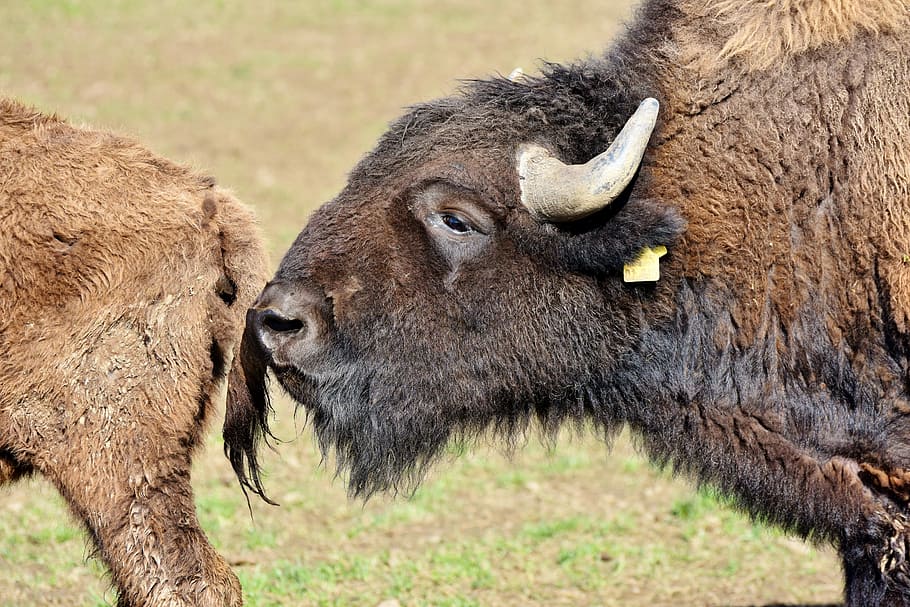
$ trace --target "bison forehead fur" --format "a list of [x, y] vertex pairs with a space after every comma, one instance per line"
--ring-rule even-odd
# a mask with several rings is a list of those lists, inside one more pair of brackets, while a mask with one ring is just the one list
[[[105, 132], [73, 126], [9, 100], [0, 100], [0, 358], [0, 483], [36, 471], [53, 483], [85, 526], [118, 591], [118, 605], [202, 606], [223, 607], [242, 604], [238, 580], [207, 540], [197, 521], [190, 482], [190, 463], [240, 340], [244, 314], [264, 282], [265, 256], [251, 212], [210, 179], [156, 156], [132, 141]], [[239, 369], [232, 377], [232, 387], [243, 383]]]
[[[907, 150], [910, 60], [906, 3], [886, 0], [832, 3], [822, 0], [755, 2], [648, 0], [629, 28], [603, 57], [569, 65], [546, 65], [541, 76], [514, 82], [501, 78], [469, 83], [454, 97], [414, 106], [353, 171], [346, 188], [311, 219], [249, 315], [246, 345], [250, 387], [229, 444], [241, 480], [256, 483], [255, 444], [267, 406], [261, 375], [269, 364], [284, 388], [309, 410], [323, 448], [335, 449], [340, 468], [349, 470], [352, 493], [363, 495], [415, 481], [448, 441], [492, 429], [509, 438], [536, 419], [550, 433], [567, 420], [593, 420], [607, 435], [628, 424], [652, 458], [718, 487], [753, 514], [802, 534], [835, 542], [844, 556], [849, 605], [910, 604], [906, 480], [910, 466], [908, 357], [910, 343], [910, 154]], [[651, 96], [661, 101], [661, 117], [635, 181], [608, 209], [565, 225], [537, 221], [522, 205], [515, 153], [524, 142], [542, 146], [566, 163], [583, 163], [605, 149], [641, 99]], [[668, 247], [657, 283], [625, 284], [622, 266], [655, 244]]]

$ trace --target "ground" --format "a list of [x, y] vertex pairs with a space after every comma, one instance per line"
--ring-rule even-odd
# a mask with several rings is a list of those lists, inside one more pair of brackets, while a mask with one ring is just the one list
[[[404, 606], [621, 605], [625, 606], [830, 604], [840, 600], [841, 572], [831, 549], [813, 547], [753, 523], [712, 495], [643, 462], [625, 435], [610, 450], [592, 433], [566, 434], [550, 449], [532, 436], [513, 456], [483, 445], [439, 466], [411, 501], [376, 498], [365, 505], [347, 499], [342, 482], [323, 467], [302, 418], [295, 421], [291, 403], [277, 399], [278, 433], [288, 441], [266, 456], [267, 486], [282, 507], [252, 501], [252, 517], [222, 453], [217, 420], [193, 472], [200, 517], [214, 544], [236, 568], [250, 606], [333, 605], [373, 607], [385, 599], [397, 599]], [[340, 189], [347, 171], [406, 104], [451, 92], [459, 79], [509, 72], [517, 65], [532, 73], [541, 59], [565, 61], [600, 51], [631, 11], [626, 1], [537, 3], [470, 0], [316, 0], [280, 3], [229, 2], [32, 0], [0, 3], [0, 91], [72, 119], [134, 135], [154, 150], [212, 173], [259, 212], [275, 266], [313, 208]], [[36, 478], [0, 490], [0, 606], [103, 605], [116, 602], [80, 531], [46, 482]]]

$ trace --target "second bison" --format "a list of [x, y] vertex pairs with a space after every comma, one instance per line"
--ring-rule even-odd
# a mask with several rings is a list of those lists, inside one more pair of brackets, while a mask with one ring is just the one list
[[197, 520], [190, 481], [191, 457], [199, 445], [239, 341], [244, 312], [264, 282], [265, 256], [251, 212], [212, 180], [154, 155], [132, 141], [104, 132], [73, 126], [8, 100], [0, 100], [0, 475], [0, 484], [34, 472], [43, 475], [58, 489], [89, 534], [110, 571], [122, 607], [235, 607], [242, 603], [239, 581], [208, 541]]

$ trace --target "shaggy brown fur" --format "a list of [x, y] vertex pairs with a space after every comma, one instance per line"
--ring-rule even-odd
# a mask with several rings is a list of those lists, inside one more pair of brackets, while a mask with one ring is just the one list
[[[822, 51], [779, 57], [772, 71], [747, 74], [735, 58], [718, 67], [709, 77], [675, 61], [693, 52], [680, 43], [662, 62], [660, 83], [665, 122], [653, 143], [655, 150], [650, 162], [656, 198], [678, 201], [689, 224], [675, 262], [683, 275], [715, 281], [734, 292], [753, 294], [739, 298], [729, 312], [736, 330], [731, 337], [739, 347], [764, 339], [777, 322], [788, 328], [798, 321], [798, 312], [820, 304], [826, 326], [837, 347], [849, 342], [850, 356], [862, 376], [889, 385], [887, 401], [897, 415], [910, 411], [902, 374], [884, 370], [869, 345], [868, 323], [884, 334], [889, 349], [901, 347], [910, 331], [910, 148], [906, 144], [910, 111], [910, 34], [904, 29], [881, 36], [868, 33]], [[674, 23], [677, 40], [690, 41], [697, 35], [717, 39], [720, 33], [687, 16]], [[828, 2], [819, 0], [802, 5], [828, 7]], [[848, 12], [839, 23], [846, 28], [851, 21]], [[775, 37], [771, 28], [755, 38]], [[888, 2], [865, 2], [874, 7]]]
[[[910, 39], [904, 3], [885, 0], [770, 0], [764, 1], [646, 0], [634, 22], [604, 57], [567, 65], [546, 65], [542, 76], [514, 82], [499, 78], [469, 83], [458, 95], [412, 107], [352, 172], [345, 190], [314, 214], [258, 301], [244, 344], [249, 391], [225, 438], [241, 479], [256, 486], [255, 440], [265, 427], [264, 364], [309, 412], [323, 449], [334, 451], [355, 495], [410, 486], [452, 439], [469, 438], [492, 428], [508, 439], [534, 419], [551, 435], [566, 421], [596, 423], [608, 437], [626, 424], [652, 459], [718, 488], [755, 516], [838, 547], [844, 562], [846, 601], [850, 607], [910, 605], [910, 243]], [[541, 224], [521, 204], [515, 149], [528, 142], [546, 147], [564, 162], [581, 164], [604, 150], [644, 96], [661, 101], [661, 117], [636, 181], [609, 209], [569, 225]], [[623, 284], [621, 267], [655, 244], [668, 247], [657, 284]]]
[[724, 32], [708, 43], [717, 50], [702, 58], [708, 63], [720, 64], [731, 58], [741, 58], [752, 69], [766, 69], [791, 56], [832, 44], [843, 44], [864, 33], [890, 33], [904, 28], [910, 15], [910, 4], [905, 0], [703, 0], [679, 3], [691, 17], [703, 23], [717, 22], [724, 28]]
[[0, 482], [34, 471], [50, 479], [85, 526], [118, 589], [120, 606], [236, 606], [242, 603], [238, 580], [207, 540], [197, 521], [190, 482], [190, 463], [239, 340], [243, 314], [263, 282], [264, 254], [251, 212], [211, 180], [154, 155], [132, 141], [107, 133], [73, 126], [5, 99], [0, 104], [0, 361]]

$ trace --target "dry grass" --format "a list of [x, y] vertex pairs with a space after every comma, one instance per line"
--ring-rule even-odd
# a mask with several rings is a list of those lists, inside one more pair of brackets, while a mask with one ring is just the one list
[[[601, 48], [630, 9], [624, 2], [490, 3], [473, 0], [318, 0], [296, 3], [180, 2], [35, 0], [0, 5], [0, 91], [75, 119], [133, 134], [158, 152], [209, 170], [259, 211], [276, 263], [313, 208], [339, 190], [346, 172], [404, 105], [453, 90], [456, 79], [509, 71], [518, 64], [532, 71], [537, 59], [566, 60]], [[635, 456], [627, 440], [621, 440], [610, 457], [597, 439], [563, 440], [552, 454], [533, 441], [511, 459], [483, 447], [440, 468], [411, 502], [375, 500], [365, 506], [347, 501], [342, 485], [325, 472], [307, 434], [267, 456], [268, 484], [282, 508], [255, 503], [252, 523], [214, 431], [207, 450], [198, 460], [194, 476], [201, 519], [216, 546], [236, 565], [250, 605], [372, 605], [395, 596], [405, 605], [761, 605], [781, 603], [829, 603], [839, 599], [840, 575], [834, 556], [755, 526], [708, 497], [651, 469]], [[85, 562], [85, 542], [50, 488], [39, 479], [0, 489], [0, 605], [99, 605], [115, 601], [94, 561]], [[291, 404], [278, 400], [279, 432], [289, 439], [296, 435]]]

